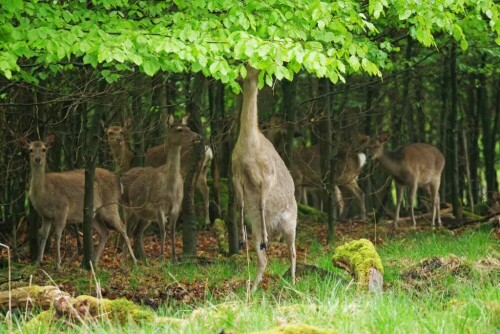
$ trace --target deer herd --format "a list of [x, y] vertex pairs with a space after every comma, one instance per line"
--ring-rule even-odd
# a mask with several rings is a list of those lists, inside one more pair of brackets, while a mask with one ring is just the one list
[[[251, 229], [252, 243], [257, 255], [257, 273], [252, 289], [258, 287], [267, 264], [266, 251], [272, 238], [281, 237], [288, 247], [292, 280], [295, 280], [296, 255], [295, 242], [297, 219], [297, 201], [307, 202], [307, 193], [322, 187], [319, 146], [294, 148], [290, 167], [285, 165], [279, 143], [283, 121], [271, 118], [269, 130], [264, 133], [259, 129], [257, 101], [259, 70], [246, 65], [247, 74], [243, 81], [243, 98], [239, 134], [232, 155], [232, 176], [239, 217], [240, 246], [245, 248], [247, 241], [245, 220]], [[105, 128], [110, 154], [114, 161], [115, 173], [102, 168], [96, 168], [94, 187], [94, 216], [93, 225], [100, 238], [96, 253], [96, 263], [101, 255], [112, 228], [119, 232], [133, 261], [146, 259], [143, 241], [144, 230], [153, 222], [159, 223], [162, 259], [164, 254], [164, 245], [168, 223], [173, 260], [176, 260], [175, 231], [183, 197], [183, 181], [192, 164], [190, 156], [194, 146], [202, 138], [188, 128], [186, 117], [178, 124], [170, 114], [167, 118], [165, 143], [147, 150], [145, 167], [131, 168], [134, 155], [126, 138], [130, 120], [120, 126], [110, 126]], [[417, 188], [422, 188], [430, 194], [432, 203], [432, 227], [436, 219], [441, 228], [439, 188], [445, 161], [443, 154], [435, 147], [424, 143], [409, 144], [394, 151], [387, 151], [384, 146], [388, 136], [384, 133], [375, 138], [359, 137], [364, 153], [340, 149], [337, 159], [336, 188], [331, 190], [336, 196], [339, 207], [343, 207], [343, 197], [352, 194], [359, 204], [362, 220], [366, 219], [364, 194], [358, 184], [358, 177], [368, 157], [378, 162], [395, 180], [397, 196], [394, 225], [397, 226], [404, 187], [409, 186], [409, 200], [413, 225], [416, 226], [413, 204]], [[83, 223], [84, 171], [46, 172], [46, 152], [55, 142], [55, 134], [49, 134], [45, 141], [28, 141], [26, 137], [19, 137], [20, 143], [29, 150], [31, 169], [29, 184], [29, 199], [41, 218], [39, 264], [43, 261], [44, 250], [50, 230], [54, 229], [56, 240], [56, 269], [61, 267], [60, 244], [62, 232], [67, 223], [78, 224]], [[196, 186], [203, 198], [205, 224], [209, 225], [209, 189], [207, 183], [207, 174], [213, 155], [212, 149], [206, 145], [204, 159], [196, 179]], [[120, 205], [123, 209], [124, 224], [120, 216]], [[133, 237], [133, 245], [128, 237]]]

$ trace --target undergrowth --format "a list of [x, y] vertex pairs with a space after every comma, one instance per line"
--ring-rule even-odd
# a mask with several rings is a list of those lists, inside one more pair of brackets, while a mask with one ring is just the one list
[[[152, 309], [158, 316], [178, 319], [179, 323], [135, 323], [131, 321], [123, 324], [104, 322], [92, 323], [87, 326], [68, 325], [59, 320], [39, 327], [39, 332], [87, 333], [89, 329], [97, 333], [139, 332], [144, 333], [219, 333], [244, 333], [263, 330], [279, 325], [303, 323], [344, 333], [492, 333], [500, 332], [500, 244], [486, 228], [457, 234], [438, 232], [420, 232], [398, 236], [377, 247], [385, 269], [384, 293], [360, 293], [348, 274], [332, 267], [331, 258], [333, 248], [312, 241], [305, 257], [308, 263], [323, 268], [323, 272], [305, 272], [300, 275], [296, 285], [291, 285], [289, 276], [283, 275], [288, 269], [287, 256], [271, 258], [261, 287], [254, 295], [248, 292], [248, 282], [255, 274], [255, 260], [253, 252], [249, 252], [250, 260], [248, 270], [246, 254], [230, 259], [222, 258], [210, 263], [183, 263], [175, 265], [165, 261], [150, 261], [150, 265], [131, 268], [125, 265], [117, 269], [101, 269], [96, 273], [106, 298], [125, 297]], [[73, 267], [52, 278], [55, 282], [75, 294], [95, 294], [94, 277]], [[29, 314], [19, 312], [14, 314], [14, 328], [22, 333], [26, 322], [39, 312], [32, 309]], [[33, 266], [18, 266], [13, 269], [14, 276], [37, 272]], [[48, 283], [48, 278], [35, 275], [33, 280]], [[0, 332], [8, 332], [7, 322], [0, 323]]]

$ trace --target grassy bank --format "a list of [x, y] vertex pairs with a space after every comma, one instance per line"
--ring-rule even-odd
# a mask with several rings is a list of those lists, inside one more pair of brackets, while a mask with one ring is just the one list
[[[287, 276], [280, 277], [288, 269], [287, 254], [276, 243], [261, 289], [254, 294], [248, 292], [247, 281], [254, 277], [255, 261], [253, 252], [229, 259], [217, 258], [209, 263], [198, 261], [176, 265], [166, 262], [151, 260], [150, 265], [131, 269], [124, 265], [117, 268], [104, 268], [98, 271], [97, 277], [103, 288], [104, 296], [109, 298], [124, 297], [150, 306], [157, 315], [178, 319], [174, 323], [128, 323], [124, 325], [107, 322], [92, 323], [85, 326], [68, 327], [61, 322], [54, 322], [41, 328], [41, 332], [60, 330], [69, 333], [85, 333], [90, 330], [101, 333], [139, 332], [144, 333], [217, 333], [221, 331], [241, 333], [265, 330], [278, 325], [302, 323], [336, 330], [340, 333], [494, 333], [500, 331], [500, 245], [498, 240], [493, 238], [488, 229], [465, 231], [459, 235], [442, 232], [423, 232], [404, 234], [387, 240], [377, 247], [385, 268], [384, 293], [359, 293], [355, 284], [347, 274], [333, 267], [331, 263], [332, 248], [310, 240], [298, 240], [305, 245], [298, 259], [322, 268], [332, 273], [306, 272], [301, 274], [296, 285], [292, 286]], [[96, 294], [92, 276], [75, 268], [69, 268], [59, 275], [52, 277], [60, 287], [76, 294]], [[31, 311], [26, 315], [23, 311], [14, 315], [14, 327], [23, 333], [23, 326], [37, 311]], [[28, 266], [14, 268], [25, 275], [39, 270]], [[1, 333], [8, 330], [4, 321], [0, 326]]]

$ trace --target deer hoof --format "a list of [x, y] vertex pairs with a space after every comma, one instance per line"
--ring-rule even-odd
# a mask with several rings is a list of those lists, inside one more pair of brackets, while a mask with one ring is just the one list
[[262, 242], [260, 245], [260, 250], [264, 250], [268, 248], [268, 243], [266, 242]]

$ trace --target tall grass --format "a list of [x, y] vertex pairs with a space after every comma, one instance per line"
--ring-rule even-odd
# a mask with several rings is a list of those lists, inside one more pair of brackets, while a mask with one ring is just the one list
[[[359, 292], [349, 276], [332, 268], [328, 248], [315, 244], [314, 249], [308, 256], [309, 262], [335, 272], [332, 276], [313, 273], [301, 276], [296, 285], [292, 286], [286, 278], [270, 281], [266, 290], [260, 289], [248, 298], [244, 282], [255, 273], [254, 262], [250, 261], [250, 274], [246, 269], [246, 260], [230, 261], [207, 265], [192, 264], [152, 266], [132, 271], [133, 284], [141, 285], [141, 277], [155, 272], [171, 283], [176, 280], [189, 282], [204, 280], [209, 287], [216, 287], [222, 283], [233, 280], [239, 282], [234, 289], [222, 295], [209, 292], [202, 301], [188, 304], [172, 301], [164, 304], [157, 311], [157, 315], [185, 319], [181, 326], [148, 323], [108, 324], [94, 324], [89, 328], [96, 333], [217, 333], [222, 330], [243, 333], [267, 329], [280, 324], [304, 323], [318, 327], [335, 329], [342, 333], [500, 333], [500, 268], [489, 268], [486, 274], [473, 271], [472, 262], [489, 257], [500, 259], [500, 245], [498, 240], [493, 239], [488, 230], [478, 230], [457, 236], [446, 233], [417, 233], [389, 241], [378, 249], [385, 267], [385, 290], [381, 294]], [[422, 259], [435, 256], [442, 257], [454, 254], [471, 265], [471, 272], [461, 276], [446, 274], [422, 287], [415, 287], [405, 280], [404, 271], [410, 267], [418, 264]], [[268, 272], [272, 278], [288, 270], [287, 259], [271, 259]], [[54, 322], [49, 328], [42, 328], [40, 332], [53, 332], [63, 329], [68, 333], [85, 333], [85, 329], [81, 327], [66, 327]], [[19, 329], [23, 326], [22, 317], [15, 317]], [[0, 326], [0, 332], [6, 331], [7, 327], [3, 322]], [[104, 280], [109, 279], [109, 273], [103, 275]]]

